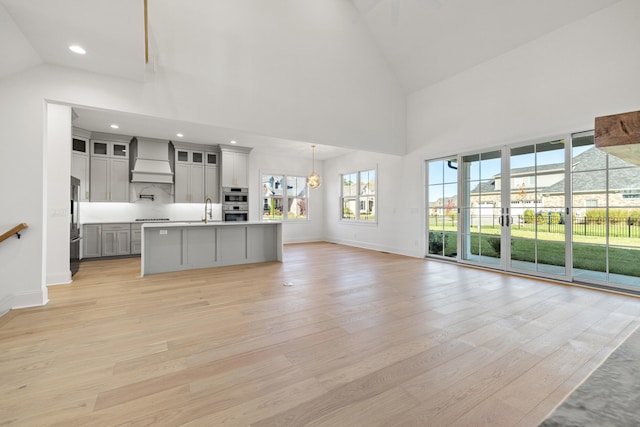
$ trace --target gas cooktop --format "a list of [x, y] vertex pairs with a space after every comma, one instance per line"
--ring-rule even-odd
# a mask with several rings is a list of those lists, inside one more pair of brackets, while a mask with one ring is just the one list
[[167, 222], [171, 220], [168, 218], [138, 218], [140, 219], [135, 219], [136, 222]]

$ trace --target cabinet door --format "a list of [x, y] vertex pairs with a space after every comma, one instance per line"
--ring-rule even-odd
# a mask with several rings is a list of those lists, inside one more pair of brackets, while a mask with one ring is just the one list
[[175, 159], [176, 163], [189, 163], [190, 161], [190, 155], [189, 151], [180, 149], [175, 150]]
[[207, 166], [205, 172], [205, 189], [206, 195], [205, 199], [210, 198], [213, 203], [219, 203], [219, 188], [218, 169], [217, 167]]
[[112, 158], [110, 161], [110, 177], [109, 181], [110, 187], [110, 201], [117, 202], [129, 202], [129, 163], [127, 159]]
[[204, 183], [205, 178], [204, 173], [204, 166], [194, 164], [190, 166], [190, 195], [191, 193], [190, 201], [193, 203], [203, 203], [205, 200], [204, 196], [205, 192]]
[[87, 139], [86, 138], [78, 137], [74, 136], [72, 139], [72, 151], [83, 154], [88, 155], [89, 153], [88, 147], [89, 143]]
[[130, 248], [131, 254], [141, 254], [141, 224], [133, 224], [131, 225]]
[[234, 169], [236, 182], [235, 186], [242, 187], [248, 187], [248, 155], [243, 153], [236, 153], [234, 165]]
[[222, 152], [222, 162], [221, 166], [222, 178], [222, 187], [231, 187], [235, 186], [234, 181], [234, 164], [235, 160], [234, 153], [230, 152]]
[[176, 163], [175, 166], [174, 187], [175, 199], [175, 203], [185, 203], [189, 202], [189, 183], [190, 179], [189, 166], [188, 164], [182, 164]]
[[117, 231], [102, 231], [102, 256], [114, 256], [118, 254], [117, 237]]
[[130, 241], [130, 230], [122, 230], [116, 232], [116, 236], [117, 254], [122, 255], [131, 254]]
[[217, 161], [217, 153], [212, 153], [208, 152], [206, 153], [205, 154], [205, 162], [206, 166], [217, 166], [218, 162]]
[[71, 167], [71, 175], [79, 179], [80, 179], [80, 201], [83, 202], [89, 201], [89, 193], [90, 195], [89, 186], [89, 157], [86, 155], [74, 152], [72, 152]]
[[96, 141], [92, 141], [91, 144], [91, 156], [97, 156], [108, 157], [110, 154], [110, 147], [108, 142]]
[[128, 158], [128, 144], [123, 143], [119, 143], [113, 142], [111, 148], [111, 153], [112, 157], [117, 158]]
[[222, 187], [248, 187], [248, 179], [247, 175], [248, 169], [248, 156], [246, 153], [226, 152], [222, 152]]
[[98, 257], [102, 256], [101, 235], [101, 225], [83, 225], [83, 258], [87, 258]]
[[197, 164], [201, 165], [204, 164], [204, 152], [203, 152], [194, 151], [190, 153], [191, 155], [191, 163], [193, 164]]
[[109, 201], [109, 159], [105, 157], [97, 157], [91, 156], [90, 183], [90, 200], [93, 202], [102, 202]]

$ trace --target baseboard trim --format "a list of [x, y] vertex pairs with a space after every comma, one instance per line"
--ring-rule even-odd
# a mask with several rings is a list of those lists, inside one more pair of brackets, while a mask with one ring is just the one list
[[382, 245], [373, 244], [350, 240], [342, 239], [325, 239], [324, 241], [358, 248], [390, 253], [414, 258], [424, 258], [418, 255], [406, 252], [398, 248]]
[[14, 295], [11, 294], [7, 295], [1, 299], [0, 300], [0, 316], [2, 316], [8, 312], [12, 309], [13, 296]]
[[48, 304], [48, 298], [44, 295], [42, 291], [37, 292], [31, 292], [19, 293], [11, 295], [10, 305], [9, 309], [16, 309], [32, 307], [41, 306]]
[[46, 281], [47, 286], [58, 285], [69, 284], [72, 282], [71, 271], [61, 273], [53, 274], [47, 276]]

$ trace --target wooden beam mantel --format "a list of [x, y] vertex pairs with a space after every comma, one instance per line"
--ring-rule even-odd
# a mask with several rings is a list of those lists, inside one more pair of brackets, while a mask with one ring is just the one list
[[640, 165], [640, 111], [631, 112], [599, 117], [595, 117], [595, 146], [628, 162], [635, 164]]

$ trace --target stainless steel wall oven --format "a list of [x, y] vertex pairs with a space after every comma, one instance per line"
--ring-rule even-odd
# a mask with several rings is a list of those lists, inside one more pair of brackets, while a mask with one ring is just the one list
[[223, 187], [223, 204], [232, 204], [236, 205], [248, 203], [248, 189], [239, 187]]
[[222, 210], [222, 216], [224, 221], [248, 221], [248, 189], [239, 187], [223, 187]]

